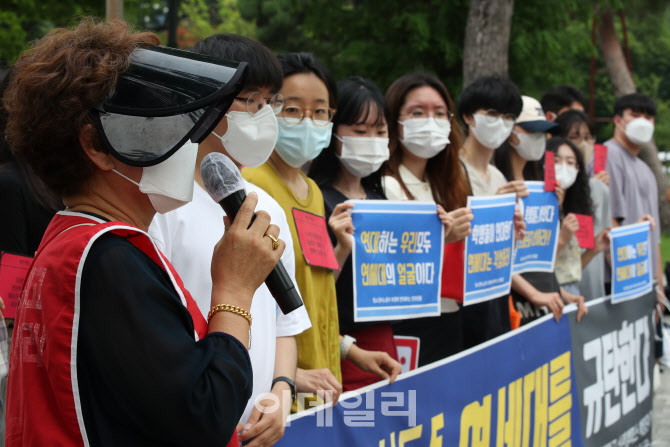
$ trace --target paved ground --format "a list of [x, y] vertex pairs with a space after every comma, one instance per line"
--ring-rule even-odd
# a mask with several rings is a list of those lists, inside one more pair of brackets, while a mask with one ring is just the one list
[[[652, 447], [666, 447], [670, 446], [670, 367], [662, 367], [660, 377], [660, 385], [655, 391], [653, 406], [653, 424]], [[666, 316], [665, 319], [666, 324], [670, 324], [670, 317]]]
[[660, 376], [660, 387], [656, 389], [654, 397], [653, 408], [653, 438], [652, 447], [666, 447], [670, 446], [670, 368], [664, 367]]

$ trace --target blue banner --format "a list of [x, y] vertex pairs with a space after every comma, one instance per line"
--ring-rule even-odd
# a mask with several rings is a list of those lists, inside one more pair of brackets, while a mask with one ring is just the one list
[[463, 304], [467, 305], [485, 301], [510, 293], [512, 266], [512, 256], [514, 245], [514, 214], [516, 199], [516, 194], [506, 194], [489, 197], [477, 197], [469, 196], [467, 205], [472, 211], [474, 217], [471, 223], [471, 234], [465, 240], [464, 275], [464, 295]]
[[636, 298], [652, 290], [652, 272], [649, 252], [650, 248], [649, 236], [650, 226], [649, 221], [611, 229], [610, 235], [610, 246], [612, 262], [612, 281], [611, 298], [613, 303]]
[[356, 447], [361, 446], [389, 447], [402, 446], [529, 446], [582, 446], [579, 405], [572, 355], [568, 318], [555, 322], [552, 316], [547, 316], [516, 331], [457, 355], [399, 376], [393, 384], [380, 383], [342, 395], [336, 407], [326, 405], [291, 416], [283, 438], [275, 445], [282, 446]]
[[355, 241], [352, 253], [354, 293], [354, 320], [358, 322], [402, 319], [440, 315], [439, 299], [443, 248], [443, 226], [437, 216], [436, 204], [431, 202], [370, 200], [355, 200], [351, 212], [355, 233]]
[[525, 238], [517, 243], [513, 269], [513, 273], [521, 273], [529, 271], [543, 271], [550, 272], [554, 271], [559, 229], [558, 199], [555, 193], [544, 191], [544, 182], [534, 181], [526, 182], [530, 195], [523, 198], [524, 218], [527, 228]]

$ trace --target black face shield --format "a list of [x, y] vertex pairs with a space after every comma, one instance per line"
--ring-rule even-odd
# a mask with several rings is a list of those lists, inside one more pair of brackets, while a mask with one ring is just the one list
[[163, 47], [136, 48], [131, 55], [130, 68], [121, 75], [113, 93], [95, 108], [97, 112], [95, 123], [104, 144], [117, 159], [129, 165], [143, 167], [155, 165], [168, 158], [189, 140], [197, 144], [205, 139], [219, 122], [243, 87], [243, 79], [247, 63], [222, 60], [190, 52]]

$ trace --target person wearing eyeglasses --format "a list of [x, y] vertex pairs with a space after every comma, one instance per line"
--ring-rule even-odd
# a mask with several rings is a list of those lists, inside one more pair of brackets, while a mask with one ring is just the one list
[[[460, 143], [458, 128], [453, 115], [453, 103], [445, 86], [433, 75], [421, 73], [411, 73], [396, 79], [387, 90], [385, 96], [390, 110], [389, 131], [390, 158], [383, 171], [382, 184], [388, 200], [414, 200], [431, 201], [437, 204], [438, 215], [445, 227], [445, 247], [455, 247], [455, 251], [463, 248], [462, 241], [470, 232], [471, 211], [465, 208], [469, 191], [467, 180], [458, 160], [458, 150]], [[419, 338], [418, 366], [423, 366], [459, 352], [463, 350], [462, 317], [456, 296], [441, 290], [441, 312], [439, 316], [404, 320], [393, 324], [394, 334]], [[453, 278], [462, 278], [463, 272], [446, 272]], [[442, 284], [452, 283], [443, 278]]]
[[293, 409], [299, 411], [322, 400], [336, 402], [342, 390], [342, 380], [340, 364], [341, 357], [349, 358], [358, 367], [366, 371], [377, 371], [388, 368], [388, 358], [360, 348], [340, 335], [334, 275], [331, 269], [309, 264], [305, 258], [299, 237], [294, 212], [302, 216], [306, 213], [326, 218], [323, 196], [317, 184], [300, 170], [303, 165], [317, 157], [322, 150], [330, 144], [337, 93], [336, 85], [328, 69], [309, 53], [287, 53], [278, 55], [284, 77], [280, 92], [284, 97], [284, 105], [277, 117], [279, 131], [275, 148], [266, 163], [254, 168], [245, 168], [242, 173], [246, 180], [260, 186], [280, 204], [287, 216], [296, 255], [295, 278], [313, 327], [296, 336], [298, 348], [298, 369], [296, 375], [296, 387], [298, 392], [307, 394], [304, 398], [299, 399]]
[[[517, 88], [510, 80], [497, 76], [487, 76], [476, 80], [464, 89], [458, 103], [458, 113], [461, 120], [465, 125], [466, 136], [460, 154], [460, 159], [467, 174], [473, 195], [478, 196], [487, 196], [509, 193], [516, 193], [519, 199], [528, 195], [527, 188], [521, 180], [508, 182], [504, 175], [491, 163], [494, 154], [512, 134], [515, 121], [522, 111], [523, 103]], [[511, 327], [508, 296], [502, 296], [492, 300], [464, 307], [463, 312], [466, 347], [478, 344], [509, 331]], [[517, 210], [515, 217], [515, 237], [519, 237], [525, 227], [521, 213]]]
[[[199, 146], [195, 170], [194, 197], [192, 202], [172, 212], [155, 217], [149, 231], [159, 247], [175, 267], [195, 299], [203, 316], [208, 313], [212, 287], [210, 275], [212, 248], [225, 231], [223, 219], [225, 214], [220, 205], [214, 202], [203, 187], [199, 164], [209, 153], [218, 152], [228, 156], [238, 166], [258, 166], [265, 162], [274, 148], [277, 136], [276, 114], [282, 110], [284, 101], [281, 93], [282, 79], [281, 67], [275, 55], [263, 45], [243, 36], [232, 34], [217, 34], [200, 41], [191, 50], [197, 53], [222, 59], [249, 62], [243, 90], [237, 95], [228, 111], [208, 137]], [[295, 393], [295, 376], [297, 364], [297, 347], [295, 336], [312, 326], [303, 305], [286, 316], [279, 310], [267, 287], [264, 283], [256, 292], [250, 311], [254, 321], [251, 330], [252, 347], [249, 351], [254, 377], [253, 393], [240, 420], [243, 431], [239, 435], [241, 441], [252, 447], [275, 444], [283, 435], [284, 428]], [[262, 189], [248, 182], [245, 186], [247, 193], [254, 192], [258, 195], [258, 209], [268, 212], [273, 222], [279, 227], [287, 246], [282, 257], [283, 264], [294, 282], [295, 259], [292, 240], [285, 213], [276, 201]], [[267, 406], [278, 411], [267, 411]], [[270, 392], [274, 395], [262, 398]]]

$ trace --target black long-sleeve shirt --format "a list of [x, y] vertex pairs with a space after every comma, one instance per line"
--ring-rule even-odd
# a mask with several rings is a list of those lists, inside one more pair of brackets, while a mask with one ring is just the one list
[[248, 352], [238, 340], [224, 333], [213, 333], [196, 342], [192, 320], [175, 291], [167, 274], [146, 255], [120, 236], [107, 234], [94, 243], [84, 265], [81, 284], [81, 306], [77, 358], [77, 373], [84, 423], [91, 446], [224, 446], [230, 439], [251, 394], [252, 386], [252, 372]]

